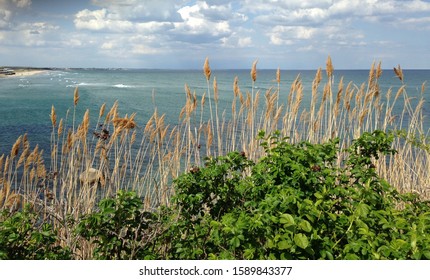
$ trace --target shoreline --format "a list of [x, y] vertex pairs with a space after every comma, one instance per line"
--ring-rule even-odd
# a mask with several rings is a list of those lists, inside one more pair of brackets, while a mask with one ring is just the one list
[[0, 78], [5, 78], [22, 77], [31, 76], [45, 73], [49, 71], [49, 69], [28, 68], [15, 68], [11, 67], [7, 69], [11, 69], [15, 74], [12, 75], [0, 74]]

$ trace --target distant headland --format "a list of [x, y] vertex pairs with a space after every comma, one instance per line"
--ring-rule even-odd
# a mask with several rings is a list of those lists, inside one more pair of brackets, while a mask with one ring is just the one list
[[25, 67], [16, 67], [0, 66], [0, 78], [11, 77], [17, 76], [19, 77], [26, 76], [30, 76], [43, 73], [47, 71], [52, 70], [52, 68], [45, 68]]

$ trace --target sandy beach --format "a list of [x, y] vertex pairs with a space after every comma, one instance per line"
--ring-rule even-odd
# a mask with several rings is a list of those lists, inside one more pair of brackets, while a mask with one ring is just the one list
[[8, 75], [0, 73], [0, 78], [17, 77], [31, 76], [41, 74], [46, 72], [49, 70], [43, 69], [25, 68], [7, 68], [12, 70], [16, 74], [12, 75]]

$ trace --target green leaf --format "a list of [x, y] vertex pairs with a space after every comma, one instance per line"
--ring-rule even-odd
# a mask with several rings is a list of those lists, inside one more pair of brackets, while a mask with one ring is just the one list
[[425, 258], [425, 259], [430, 260], [430, 251], [426, 251], [422, 252]]
[[266, 245], [266, 247], [270, 249], [275, 247], [275, 243], [272, 239], [268, 239], [270, 240], [267, 240]]
[[298, 225], [300, 229], [301, 229], [306, 232], [310, 232], [312, 231], [312, 227], [310, 223], [308, 221], [304, 220], [303, 220], [301, 221], [300, 221], [299, 225]]
[[309, 242], [307, 236], [301, 233], [294, 235], [294, 243], [299, 247], [303, 249], [305, 249], [309, 246]]
[[331, 220], [336, 221], [337, 219], [337, 215], [333, 213], [327, 213], [328, 215], [331, 219]]
[[364, 235], [368, 235], [369, 233], [369, 231], [367, 227], [360, 227], [358, 230], [359, 234]]
[[240, 241], [239, 237], [236, 236], [234, 237], [230, 240], [230, 244], [235, 248], [239, 247], [240, 245]]
[[359, 203], [356, 207], [356, 212], [358, 216], [362, 217], [366, 217], [368, 214], [370, 210], [370, 206], [364, 203]]
[[404, 240], [400, 239], [395, 239], [397, 240], [394, 240], [390, 243], [391, 247], [395, 250], [399, 250], [404, 246], [408, 244], [409, 243]]
[[286, 240], [281, 240], [283, 241], [278, 242], [277, 246], [279, 250], [285, 250], [291, 248], [291, 244]]
[[360, 260], [360, 259], [357, 255], [353, 254], [348, 254], [345, 256], [345, 260]]
[[289, 214], [281, 214], [279, 222], [285, 226], [295, 225], [295, 222], [293, 216]]
[[409, 224], [406, 219], [400, 218], [398, 219], [397, 219], [395, 224], [398, 229], [404, 229], [409, 227]]
[[327, 251], [326, 250], [326, 255], [329, 260], [334, 260], [334, 258], [331, 252]]
[[323, 199], [323, 195], [321, 193], [317, 192], [314, 194], [315, 197], [319, 199]]

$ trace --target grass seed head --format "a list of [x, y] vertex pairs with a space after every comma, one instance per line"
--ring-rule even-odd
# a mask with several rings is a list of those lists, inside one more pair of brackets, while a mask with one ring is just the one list
[[53, 104], [51, 108], [51, 112], [50, 116], [52, 125], [54, 127], [56, 126], [57, 118], [54, 106]]
[[403, 82], [404, 78], [402, 70], [399, 64], [396, 69], [396, 67], [393, 68], [395, 74], [400, 80], [401, 81]]
[[74, 105], [75, 107], [78, 103], [79, 99], [79, 92], [78, 87], [75, 87], [74, 94]]
[[107, 103], [103, 103], [100, 109], [99, 114], [99, 118], [100, 118], [104, 115], [106, 104]]
[[332, 61], [330, 56], [328, 56], [326, 63], [326, 73], [328, 77], [331, 77], [333, 74], [334, 69], [333, 66]]
[[256, 68], [258, 60], [255, 60], [253, 63], [252, 68], [250, 74], [253, 81], [255, 82], [257, 78], [257, 70]]
[[12, 147], [11, 154], [11, 158], [13, 158], [18, 155], [21, 143], [22, 137], [23, 136], [19, 136], [19, 138], [17, 139]]
[[209, 61], [208, 57], [206, 57], [203, 68], [204, 75], [205, 75], [207, 80], [209, 81], [210, 79], [211, 74], [211, 70], [209, 65]]
[[240, 89], [238, 85], [238, 78], [236, 75], [234, 79], [233, 88], [234, 96], [238, 96], [239, 95]]
[[213, 81], [214, 97], [214, 101], [217, 102], [218, 102], [218, 87], [216, 78], [215, 76]]

